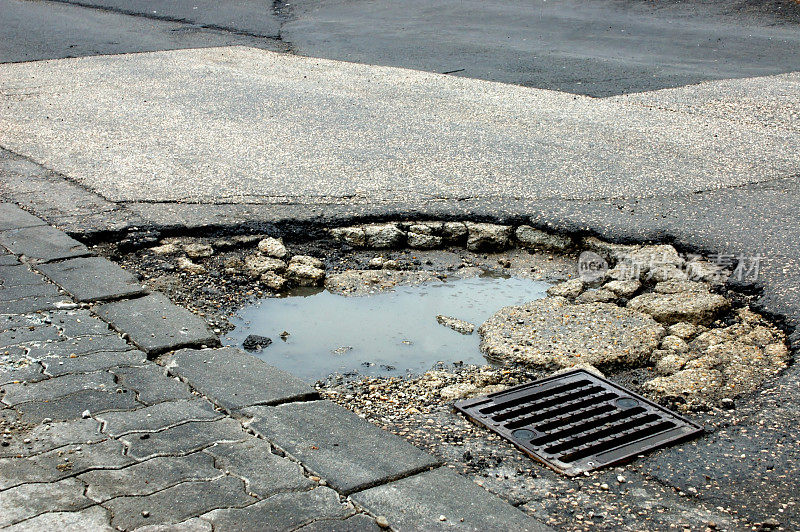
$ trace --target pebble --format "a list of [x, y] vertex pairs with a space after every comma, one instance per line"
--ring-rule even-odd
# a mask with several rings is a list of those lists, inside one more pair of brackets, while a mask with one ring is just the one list
[[150, 512], [146, 510], [143, 510], [141, 513], [142, 516], [146, 518], [150, 516]]
[[91, 414], [89, 410], [87, 409], [82, 412], [81, 417], [84, 419], [90, 418], [91, 416]]
[[377, 516], [375, 519], [376, 524], [380, 527], [383, 528], [389, 528], [389, 523], [388, 519], [384, 516]]
[[619, 475], [617, 477], [618, 484], [619, 483], [621, 484], [626, 482], [625, 476]]

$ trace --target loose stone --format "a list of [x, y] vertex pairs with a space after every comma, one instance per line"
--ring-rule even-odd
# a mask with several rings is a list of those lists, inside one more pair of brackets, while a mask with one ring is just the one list
[[279, 259], [287, 259], [291, 255], [281, 239], [270, 237], [261, 240], [258, 244], [258, 250], [263, 254], [267, 256]]
[[551, 287], [547, 290], [547, 294], [551, 296], [557, 296], [569, 298], [575, 298], [584, 290], [585, 284], [581, 279], [572, 279]]
[[560, 235], [554, 235], [527, 225], [521, 225], [516, 229], [515, 234], [516, 240], [524, 247], [536, 249], [559, 251], [564, 251], [572, 247], [574, 243], [571, 238]]
[[447, 327], [461, 334], [468, 335], [472, 334], [475, 328], [475, 325], [469, 322], [452, 317], [441, 315], [437, 315], [436, 319], [438, 323]]
[[269, 271], [263, 274], [262, 274], [260, 278], [262, 283], [271, 290], [276, 291], [281, 291], [285, 289], [287, 284], [287, 279], [271, 271]]
[[187, 244], [183, 246], [184, 251], [189, 258], [194, 259], [198, 259], [210, 257], [215, 253], [211, 245], [199, 243], [193, 243], [191, 244]]
[[241, 346], [246, 350], [251, 351], [256, 351], [268, 346], [273, 342], [270, 338], [258, 335], [252, 334], [246, 337]]
[[180, 257], [176, 259], [176, 267], [180, 270], [193, 274], [202, 274], [206, 272], [206, 268], [199, 264], [194, 263], [193, 261], [186, 257]]
[[244, 265], [251, 278], [257, 278], [269, 271], [280, 273], [286, 270], [286, 264], [284, 261], [270, 257], [264, 257], [260, 255], [254, 254], [244, 258]]
[[475, 223], [467, 222], [465, 224], [468, 230], [467, 249], [471, 251], [500, 251], [506, 249], [510, 244], [510, 240], [512, 232], [512, 227], [503, 225], [484, 223]]

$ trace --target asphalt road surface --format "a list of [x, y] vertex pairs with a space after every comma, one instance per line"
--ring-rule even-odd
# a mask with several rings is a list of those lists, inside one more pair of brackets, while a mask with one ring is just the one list
[[20, 0], [0, 0], [0, 62], [7, 62], [233, 44], [291, 50], [296, 54], [370, 64], [396, 66], [596, 96], [603, 96], [680, 86], [705, 80], [759, 76], [793, 71], [799, 69], [800, 7], [790, 1], [750, 5], [727, 2], [617, 2], [606, 0], [457, 0], [427, 1], [307, 0], [274, 3], [256, 0], [219, 3], [206, 0], [85, 0], [63, 3]]

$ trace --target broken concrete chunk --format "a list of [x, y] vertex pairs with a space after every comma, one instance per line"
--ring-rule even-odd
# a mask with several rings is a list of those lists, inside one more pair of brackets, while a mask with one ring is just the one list
[[512, 233], [512, 227], [510, 226], [485, 223], [477, 223], [465, 222], [468, 232], [467, 249], [471, 251], [500, 251], [509, 247]]
[[354, 247], [365, 247], [367, 243], [364, 229], [361, 227], [343, 227], [332, 229], [329, 231], [332, 237], [342, 242], [344, 242]]
[[442, 225], [441, 235], [446, 243], [452, 244], [463, 245], [467, 239], [468, 231], [466, 225], [461, 222], [447, 222]]
[[729, 308], [730, 302], [723, 296], [706, 292], [679, 292], [670, 294], [654, 293], [648, 293], [637, 296], [628, 302], [628, 308], [649, 314], [657, 321], [670, 325], [682, 322], [707, 325], [714, 321], [721, 312]]
[[697, 326], [689, 323], [682, 322], [672, 325], [668, 329], [668, 333], [671, 335], [676, 336], [685, 340], [690, 339], [695, 336], [698, 332]]
[[323, 261], [315, 257], [310, 256], [306, 255], [295, 255], [289, 262], [290, 265], [295, 264], [299, 264], [309, 266], [315, 268], [324, 269], [324, 265]]
[[300, 286], [317, 286], [322, 284], [325, 278], [325, 270], [305, 263], [297, 262], [291, 262], [286, 271], [286, 276]]
[[261, 240], [258, 244], [259, 251], [266, 256], [284, 260], [288, 259], [290, 253], [284, 244], [281, 239], [270, 237]]
[[652, 351], [657, 348], [665, 332], [663, 327], [646, 314], [606, 303], [572, 304], [560, 297], [549, 297], [519, 306], [504, 307], [478, 328], [481, 336], [481, 349], [490, 357], [505, 361], [512, 361], [551, 369], [575, 366], [577, 364], [590, 364], [602, 369], [603, 366], [638, 365], [648, 360]]
[[635, 294], [641, 287], [641, 283], [637, 280], [629, 280], [627, 281], [617, 280], [606, 283], [603, 288], [612, 292], [618, 296], [628, 298]]
[[150, 248], [150, 251], [158, 255], [170, 255], [179, 253], [182, 250], [179, 246], [171, 242], [169, 242]]
[[585, 303], [608, 302], [616, 300], [617, 296], [613, 292], [600, 288], [602, 289], [590, 289], [580, 294], [575, 300], [576, 303]]
[[551, 296], [557, 296], [569, 298], [575, 298], [584, 290], [585, 284], [581, 279], [572, 279], [567, 281], [566, 281], [548, 288], [547, 294]]
[[213, 255], [214, 251], [211, 245], [199, 243], [191, 243], [183, 246], [184, 251], [189, 258], [194, 259], [200, 259], [209, 257]]
[[475, 328], [475, 325], [469, 322], [448, 316], [441, 315], [437, 315], [436, 319], [438, 323], [450, 328], [458, 333], [468, 335], [472, 334]]
[[375, 224], [363, 226], [366, 239], [366, 243], [367, 247], [378, 249], [389, 249], [402, 247], [405, 242], [405, 233], [398, 228], [396, 224], [390, 223], [385, 224]]
[[286, 269], [286, 263], [278, 259], [254, 254], [245, 257], [244, 264], [247, 271], [252, 278], [258, 278], [265, 273], [269, 271], [280, 273]]
[[570, 237], [552, 234], [546, 232], [527, 225], [521, 225], [516, 229], [515, 234], [516, 240], [524, 247], [535, 249], [557, 251], [564, 251], [572, 247], [574, 243]]
[[287, 284], [287, 280], [283, 276], [279, 275], [272, 271], [268, 271], [261, 275], [260, 279], [265, 286], [271, 290], [276, 291], [281, 291], [285, 289]]
[[426, 234], [409, 231], [407, 235], [407, 244], [409, 248], [416, 249], [435, 249], [441, 247], [443, 243], [442, 237], [430, 234]]
[[186, 257], [178, 257], [176, 260], [176, 267], [180, 270], [185, 271], [192, 274], [201, 274], [206, 272], [206, 268], [199, 264], [194, 263], [193, 261]]

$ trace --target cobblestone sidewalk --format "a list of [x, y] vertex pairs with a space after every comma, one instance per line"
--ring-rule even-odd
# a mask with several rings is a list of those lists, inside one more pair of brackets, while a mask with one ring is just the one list
[[12, 204], [0, 204], [0, 509], [0, 528], [11, 530], [371, 530], [389, 526], [396, 529], [542, 530], [546, 527], [440, 464], [427, 454], [332, 403], [319, 399], [311, 388], [290, 375], [238, 350], [218, 347], [219, 341], [198, 317], [140, 286], [134, 276], [107, 260], [93, 256], [85, 246]]

